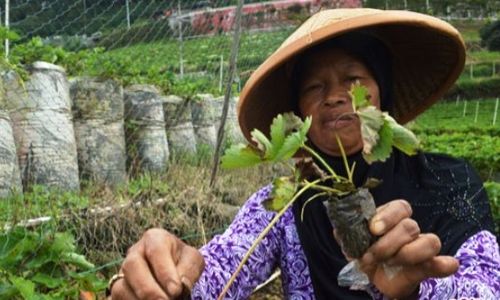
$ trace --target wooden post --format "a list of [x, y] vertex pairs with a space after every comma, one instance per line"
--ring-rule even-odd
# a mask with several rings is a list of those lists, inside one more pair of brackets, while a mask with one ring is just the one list
[[460, 95], [457, 95], [456, 100], [456, 106], [458, 106], [460, 99]]
[[217, 142], [215, 151], [212, 172], [210, 182], [210, 187], [214, 186], [219, 164], [220, 158], [220, 154], [223, 142], [225, 125], [227, 117], [233, 82], [235, 77], [237, 57], [239, 50], [241, 31], [241, 25], [242, 9], [244, 0], [239, 0], [237, 6], [235, 15], [234, 30], [229, 66], [229, 70], [228, 77], [226, 83], [226, 87], [224, 99], [224, 104], [221, 119], [218, 130], [217, 138]]
[[470, 78], [473, 79], [474, 78], [473, 63], [471, 63], [470, 66]]
[[467, 107], [467, 100], [465, 100], [464, 103], [463, 113], [463, 117], [467, 116], [466, 115]]
[[492, 76], [493, 78], [496, 74], [496, 62], [493, 62], [492, 65]]

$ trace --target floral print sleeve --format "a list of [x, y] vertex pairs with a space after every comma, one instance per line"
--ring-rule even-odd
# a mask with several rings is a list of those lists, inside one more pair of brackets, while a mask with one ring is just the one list
[[498, 244], [494, 235], [488, 231], [481, 231], [468, 239], [457, 252], [455, 256], [460, 261], [460, 266], [458, 270], [454, 275], [444, 278], [431, 278], [421, 283], [419, 299], [493, 299], [500, 299], [500, 257]]
[[[262, 200], [267, 198], [271, 188], [267, 186], [251, 196], [240, 210], [231, 225], [224, 233], [213, 238], [207, 245], [203, 246], [200, 250], [205, 260], [205, 270], [192, 291], [192, 299], [216, 299], [245, 254], [253, 242], [273, 217], [274, 213], [266, 211], [261, 204]], [[279, 254], [279, 235], [277, 228], [273, 228], [260, 243], [240, 273], [224, 299], [245, 299], [249, 297], [255, 287], [266, 280], [278, 264]]]

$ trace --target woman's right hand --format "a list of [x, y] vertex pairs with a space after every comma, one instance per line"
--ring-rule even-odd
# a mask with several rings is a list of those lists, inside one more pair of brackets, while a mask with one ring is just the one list
[[150, 229], [145, 232], [140, 240], [129, 249], [120, 271], [123, 277], [114, 283], [111, 291], [112, 299], [178, 299], [189, 292], [202, 273], [205, 265], [203, 257], [198, 250], [184, 243], [180, 239], [168, 232], [162, 229]]

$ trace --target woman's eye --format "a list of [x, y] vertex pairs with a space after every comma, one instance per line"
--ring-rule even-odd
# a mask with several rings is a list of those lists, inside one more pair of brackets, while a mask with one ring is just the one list
[[322, 85], [318, 83], [319, 84], [312, 84], [305, 87], [302, 91], [304, 93], [311, 92], [322, 88]]
[[354, 75], [352, 76], [348, 76], [347, 79], [348, 81], [353, 82], [360, 80], [362, 78], [359, 76]]

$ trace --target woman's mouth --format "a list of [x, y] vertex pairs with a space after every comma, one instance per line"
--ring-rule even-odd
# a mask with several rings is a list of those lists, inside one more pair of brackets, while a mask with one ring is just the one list
[[356, 120], [356, 118], [354, 114], [350, 113], [343, 113], [345, 114], [336, 115], [328, 118], [323, 122], [324, 126], [328, 128], [329, 129], [338, 130], [352, 125]]

